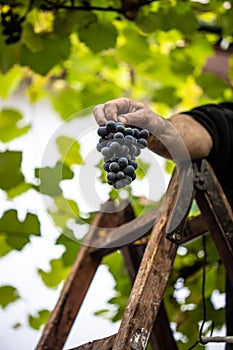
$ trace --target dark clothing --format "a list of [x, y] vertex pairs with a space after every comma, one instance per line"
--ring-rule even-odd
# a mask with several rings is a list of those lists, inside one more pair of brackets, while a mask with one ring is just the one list
[[[213, 168], [218, 179], [232, 208], [233, 208], [233, 102], [225, 102], [217, 105], [213, 104], [204, 105], [204, 106], [197, 107], [186, 113], [190, 115], [205, 127], [212, 137], [213, 143], [213, 147], [207, 159]], [[227, 335], [233, 335], [233, 288], [229, 280], [227, 278], [226, 289], [226, 317]], [[227, 344], [226, 349], [231, 350], [233, 349], [233, 344]]]
[[229, 102], [225, 102], [218, 105], [211, 104], [195, 108], [187, 113], [203, 125], [211, 135], [213, 142], [213, 147], [211, 153], [207, 158], [214, 170], [232, 208], [233, 208], [233, 103]]

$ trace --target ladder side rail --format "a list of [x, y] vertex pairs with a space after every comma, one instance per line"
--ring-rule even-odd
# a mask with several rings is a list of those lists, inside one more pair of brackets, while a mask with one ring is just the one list
[[227, 272], [227, 273], [233, 285], [233, 242], [232, 238], [233, 232], [233, 216], [231, 208], [221, 187], [209, 163], [204, 159], [201, 164], [200, 170], [195, 182], [196, 192], [196, 199], [199, 207], [206, 218], [210, 231], [211, 236], [213, 240]]
[[[90, 253], [92, 249], [91, 246], [82, 244], [70, 273], [64, 285], [58, 300], [43, 331], [42, 335], [36, 348], [36, 350], [61, 350], [64, 344], [87, 292], [98, 267], [101, 261], [101, 258], [93, 258]], [[119, 213], [110, 213], [98, 212], [87, 235], [88, 243], [98, 235], [98, 227], [110, 227], [117, 226], [119, 219]], [[108, 201], [105, 205], [109, 205]]]
[[[119, 331], [114, 341], [113, 350], [131, 350], [132, 348], [138, 350], [144, 350], [147, 345], [153, 325], [156, 319], [163, 296], [173, 265], [177, 250], [177, 243], [167, 238], [166, 226], [171, 214], [174, 215], [174, 210], [177, 201], [178, 185], [183, 182], [188, 174], [186, 169], [180, 174], [178, 180], [177, 172], [174, 170], [167, 193], [162, 213], [156, 222], [152, 230], [151, 236], [148, 243], [135, 281], [130, 295], [128, 303], [123, 316]], [[182, 233], [182, 226], [179, 231]], [[186, 224], [184, 219], [183, 224]]]

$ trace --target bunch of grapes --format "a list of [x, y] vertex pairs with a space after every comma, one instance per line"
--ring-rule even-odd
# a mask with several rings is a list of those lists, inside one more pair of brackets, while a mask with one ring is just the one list
[[144, 129], [140, 130], [135, 127], [128, 127], [121, 123], [110, 120], [104, 126], [100, 126], [97, 132], [100, 137], [99, 141], [97, 145], [97, 150], [102, 153], [104, 160], [104, 169], [107, 173], [107, 180], [109, 185], [113, 185], [117, 189], [122, 188], [129, 184], [136, 179], [135, 171], [137, 167], [136, 157], [140, 155], [142, 149], [147, 148], [147, 139], [149, 136], [148, 130]]

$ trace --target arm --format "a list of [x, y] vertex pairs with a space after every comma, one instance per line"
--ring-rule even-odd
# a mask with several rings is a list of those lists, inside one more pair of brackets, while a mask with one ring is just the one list
[[147, 106], [141, 103], [124, 98], [120, 98], [115, 100], [110, 101], [105, 104], [96, 106], [94, 110], [94, 115], [98, 124], [101, 125], [105, 124], [107, 120], [111, 120], [120, 121], [126, 124], [148, 129], [151, 134], [148, 145], [151, 150], [156, 153], [167, 158], [172, 158], [170, 151], [176, 148], [178, 154], [180, 149], [181, 149], [180, 153], [182, 154], [182, 149], [185, 145], [192, 159], [204, 158], [210, 153], [213, 144], [211, 136], [203, 126], [187, 114], [178, 114], [173, 116], [169, 119], [165, 119], [155, 113]]

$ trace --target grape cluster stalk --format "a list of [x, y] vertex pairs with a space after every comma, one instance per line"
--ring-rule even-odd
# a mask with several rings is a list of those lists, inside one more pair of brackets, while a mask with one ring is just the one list
[[131, 184], [136, 178], [136, 174], [135, 171], [138, 167], [136, 159], [140, 154], [142, 149], [146, 148], [148, 144], [147, 140], [149, 136], [149, 131], [145, 129], [141, 130], [135, 127], [125, 126], [124, 124], [110, 120], [104, 125], [98, 128], [97, 132], [100, 137], [96, 147], [99, 152], [104, 156], [104, 169], [107, 173], [107, 180], [108, 184], [113, 186], [114, 188], [119, 189]]

